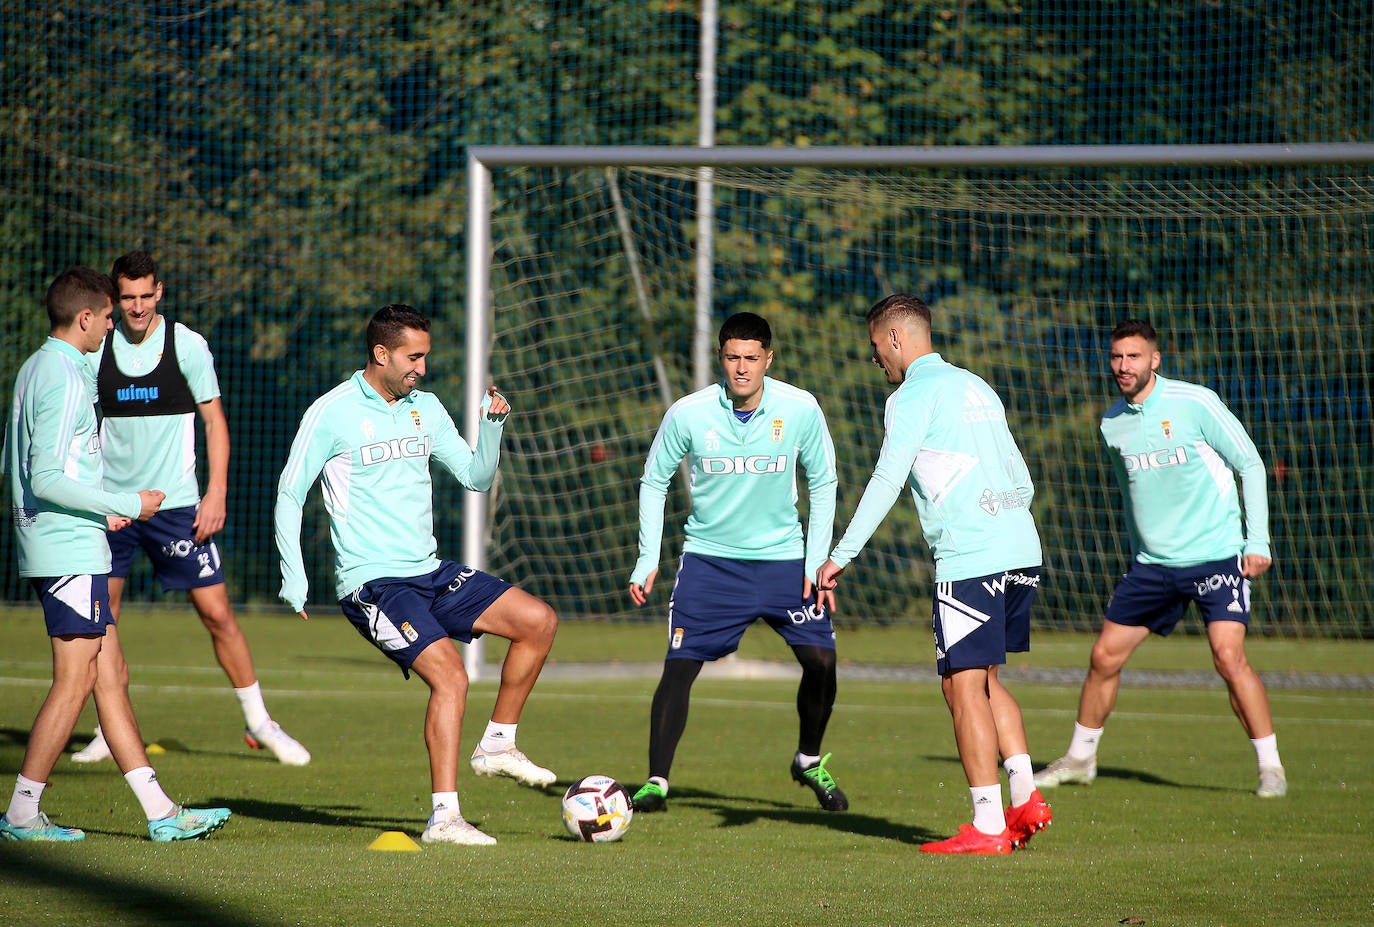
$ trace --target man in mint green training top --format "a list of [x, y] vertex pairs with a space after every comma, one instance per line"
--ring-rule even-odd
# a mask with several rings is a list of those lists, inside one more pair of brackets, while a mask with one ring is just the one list
[[[300, 766], [310, 763], [309, 751], [285, 732], [267, 711], [246, 638], [230, 603], [215, 535], [225, 526], [230, 436], [212, 356], [204, 337], [179, 322], [172, 322], [159, 311], [164, 285], [152, 256], [135, 250], [115, 259], [110, 275], [119, 293], [120, 319], [101, 350], [87, 357], [95, 372], [102, 417], [101, 433], [106, 486], [117, 491], [155, 484], [168, 495], [157, 515], [108, 535], [112, 563], [109, 583], [111, 623], [119, 623], [126, 580], [140, 551], [146, 554], [164, 591], [183, 590], [212, 638], [216, 658], [232, 685], [244, 717], [244, 738], [251, 748], [268, 750], [285, 765]], [[97, 727], [95, 739], [72, 756], [75, 762], [91, 763], [110, 758], [109, 746]], [[203, 497], [196, 478], [196, 415], [203, 421], [208, 471]], [[115, 672], [101, 665], [101, 673]]]
[[1250, 612], [1250, 580], [1271, 568], [1265, 466], [1244, 427], [1211, 389], [1157, 375], [1161, 359], [1156, 331], [1147, 321], [1129, 320], [1116, 326], [1110, 338], [1110, 368], [1122, 396], [1105, 412], [1099, 429], [1110, 453], [1125, 507], [1125, 521], [1134, 555], [1127, 574], [1119, 580], [1092, 651], [1068, 753], [1034, 775], [1038, 787], [1091, 783], [1097, 774], [1096, 756], [1102, 729], [1115, 704], [1122, 669], [1134, 650], [1152, 634], [1169, 635], [1191, 601], [1202, 614], [1216, 669], [1228, 687], [1231, 705], [1251, 740], [1258, 762], [1258, 797], [1273, 798], [1287, 794], [1286, 776], [1279, 756], [1266, 688], [1246, 657], [1244, 646]]
[[[632, 602], [645, 605], [659, 570], [666, 491], [684, 457], [691, 468], [691, 510], [668, 610], [668, 639], [663, 671], [651, 706], [648, 781], [633, 795], [636, 812], [665, 811], [670, 769], [687, 721], [690, 691], [704, 664], [734, 652], [748, 626], [762, 618], [789, 644], [803, 671], [797, 694], [799, 737], [790, 772], [797, 784], [810, 788], [826, 811], [846, 811], [849, 802], [827, 769], [820, 745], [837, 695], [835, 637], [829, 613], [834, 596], [816, 594], [811, 579], [831, 541], [837, 482], [834, 447], [821, 409], [811, 394], [765, 375], [773, 360], [770, 325], [756, 313], [739, 312], [726, 319], [717, 334], [723, 379], [676, 401], [666, 413], [649, 452], [639, 494], [639, 556], [628, 583]], [[804, 534], [797, 510], [797, 465], [807, 472], [809, 525]]]
[[[86, 703], [94, 691], [97, 712], [115, 760], [144, 811], [152, 841], [197, 840], [221, 828], [230, 816], [228, 808], [184, 809], [166, 795], [151, 767], [132, 707], [116, 627], [111, 618], [108, 585], [111, 557], [105, 533], [154, 516], [166, 496], [158, 489], [111, 491], [103, 487], [103, 460], [94, 403], [95, 377], [84, 356], [98, 350], [111, 327], [115, 288], [108, 277], [87, 267], [72, 267], [57, 277], [44, 298], [52, 334], [21, 367], [16, 378], [3, 458], [8, 475], [18, 547], [19, 575], [29, 580], [38, 596], [52, 648], [53, 682], [33, 724], [13, 795], [0, 822], [0, 839], [20, 841], [73, 841], [85, 839], [82, 830], [54, 824], [40, 808], [41, 795]], [[107, 663], [115, 672], [97, 679], [97, 662]]]
[[437, 460], [468, 489], [485, 492], [494, 480], [509, 402], [492, 387], [484, 400], [475, 449], [468, 445], [436, 395], [417, 389], [431, 348], [430, 319], [409, 306], [394, 304], [380, 308], [366, 327], [367, 366], [314, 402], [304, 414], [279, 481], [275, 510], [275, 531], [283, 580], [279, 596], [304, 619], [308, 591], [300, 540], [303, 506], [311, 486], [320, 478], [335, 554], [336, 600], [354, 628], [409, 676], [413, 670], [431, 690], [423, 729], [431, 770], [432, 814], [421, 838], [426, 842], [489, 846], [497, 841], [462, 818], [456, 789], [468, 678], [462, 658], [450, 639], [467, 642], [487, 632], [510, 640], [491, 719], [469, 762], [476, 775], [509, 777], [541, 790], [556, 781], [555, 773], [530, 761], [516, 745], [517, 722], [552, 645], [558, 620], [551, 606], [496, 576], [437, 557], [430, 463]]
[[[860, 553], [908, 483], [936, 566], [933, 616], [937, 663], [973, 805], [973, 819], [949, 839], [923, 844], [922, 852], [949, 854], [1006, 854], [1050, 823], [1052, 810], [1033, 787], [1031, 762], [1019, 705], [997, 676], [1007, 653], [1029, 650], [1029, 612], [1040, 580], [1041, 546], [1030, 508], [1034, 486], [1010, 431], [1001, 399], [980, 377], [946, 362], [932, 347], [930, 308], [917, 295], [893, 294], [874, 305], [866, 315], [874, 362], [898, 388], [885, 403], [885, 439], [877, 464], [845, 534], [816, 575], [821, 592], [834, 589], [840, 572]], [[997, 760], [1000, 751], [1008, 775], [1011, 806], [1003, 809]]]

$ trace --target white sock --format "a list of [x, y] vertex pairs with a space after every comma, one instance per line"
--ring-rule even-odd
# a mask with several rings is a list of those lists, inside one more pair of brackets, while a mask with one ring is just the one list
[[154, 769], [148, 765], [127, 772], [124, 776], [140, 804], [148, 820], [155, 820], [167, 817], [175, 813], [178, 807], [166, 794], [158, 782]]
[[820, 755], [809, 755], [798, 752], [795, 756], [795, 761], [802, 770], [809, 769], [817, 764], [820, 760]]
[[5, 816], [9, 823], [16, 826], [22, 826], [36, 818], [40, 810], [40, 800], [47, 783], [33, 781], [19, 774], [16, 779], [16, 785]]
[[1266, 737], [1250, 740], [1255, 750], [1259, 769], [1282, 767], [1277, 747], [1276, 734], [1271, 734]]
[[249, 686], [233, 689], [241, 705], [247, 728], [251, 731], [257, 730], [271, 720], [262, 696], [259, 683], [256, 681]]
[[1008, 774], [1010, 802], [1013, 807], [1019, 807], [1028, 801], [1034, 788], [1032, 765], [1028, 753], [1009, 756], [1002, 765]]
[[662, 777], [651, 777], [646, 781], [658, 785], [666, 795], [669, 789], [668, 780]]
[[973, 808], [973, 824], [976, 829], [985, 834], [999, 834], [1006, 830], [1005, 816], [1001, 800], [1001, 789], [1000, 784], [970, 788]]
[[481, 749], [489, 753], [501, 752], [515, 747], [517, 724], [506, 724], [490, 721], [487, 726], [479, 745]]
[[1069, 757], [1076, 760], [1084, 760], [1095, 758], [1101, 736], [1103, 732], [1103, 728], [1087, 728], [1076, 722], [1068, 752]]
[[456, 791], [449, 791], [432, 793], [432, 820], [438, 820], [442, 818], [461, 816], [460, 805]]

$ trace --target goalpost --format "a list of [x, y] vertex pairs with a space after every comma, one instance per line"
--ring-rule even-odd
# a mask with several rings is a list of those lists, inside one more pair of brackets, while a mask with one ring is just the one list
[[[665, 405], [693, 386], [695, 190], [702, 169], [711, 171], [715, 250], [709, 300], [718, 320], [738, 308], [759, 311], [775, 328], [775, 374], [817, 394], [835, 435], [842, 476], [836, 534], [842, 531], [878, 454], [886, 385], [868, 369], [863, 312], [887, 291], [915, 290], [933, 304], [937, 350], [983, 376], [1002, 396], [1037, 485], [1036, 514], [1045, 546], [1047, 579], [1035, 616], [1040, 627], [1093, 628], [1127, 556], [1114, 486], [1097, 448], [1096, 419], [1113, 396], [1104, 372], [1103, 333], [1120, 317], [1147, 316], [1161, 331], [1165, 371], [1219, 391], [1250, 429], [1268, 466], [1276, 567], [1273, 580], [1257, 585], [1257, 632], [1374, 635], [1374, 594], [1359, 552], [1374, 549], [1369, 519], [1371, 368], [1366, 324], [1374, 249], [1374, 144], [1265, 145], [816, 148], [473, 146], [468, 151], [465, 434], [475, 435], [478, 404], [489, 382], [508, 392], [515, 410], [490, 511], [485, 494], [465, 493], [462, 555], [549, 600], [564, 618], [643, 619], [629, 604], [625, 581], [635, 556], [638, 476]], [[921, 620], [928, 599], [929, 561], [912, 505], [897, 505], [842, 589], [837, 624]], [[665, 559], [676, 555], [687, 500], [675, 487], [666, 520]], [[665, 561], [659, 596], [666, 603], [672, 566]], [[472, 647], [467, 656], [474, 672], [482, 650]]]

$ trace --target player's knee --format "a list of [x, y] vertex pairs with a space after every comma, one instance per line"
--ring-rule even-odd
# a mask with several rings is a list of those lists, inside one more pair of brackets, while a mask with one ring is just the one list
[[93, 660], [88, 663], [82, 663], [78, 665], [64, 668], [60, 664], [53, 676], [52, 691], [63, 697], [83, 700], [93, 692], [98, 681], [97, 663]]
[[1228, 648], [1220, 650], [1214, 650], [1213, 655], [1214, 666], [1219, 675], [1228, 683], [1236, 680], [1249, 673], [1250, 669], [1246, 656], [1243, 650], [1235, 648]]
[[229, 606], [219, 608], [198, 609], [198, 614], [205, 628], [215, 637], [237, 635], [241, 633], [234, 611]]
[[1090, 660], [1092, 672], [1102, 675], [1115, 675], [1120, 672], [1130, 654], [1130, 651], [1123, 651], [1117, 648], [1107, 646], [1100, 640], [1093, 645]]
[[462, 660], [458, 659], [438, 672], [433, 671], [423, 677], [431, 690], [432, 697], [442, 700], [453, 700], [464, 701], [468, 692], [469, 678]]
[[130, 677], [127, 663], [121, 659], [116, 660], [108, 660], [100, 665], [98, 675], [93, 681], [93, 690], [127, 690], [130, 681]]
[[558, 617], [553, 607], [538, 598], [533, 603], [522, 617], [522, 640], [548, 648], [552, 645], [558, 627]]

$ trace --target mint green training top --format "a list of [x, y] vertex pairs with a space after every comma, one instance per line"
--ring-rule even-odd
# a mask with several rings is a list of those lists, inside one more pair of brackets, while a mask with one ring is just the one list
[[937, 582], [974, 578], [1042, 564], [1041, 544], [1030, 510], [1034, 489], [1026, 465], [1009, 430], [1002, 401], [983, 379], [930, 353], [914, 360], [885, 404], [885, 438], [875, 469], [845, 534], [829, 556], [843, 568], [862, 550], [896, 501], [904, 485], [909, 484], [927, 543], [935, 560]]
[[21, 577], [48, 577], [109, 574], [112, 564], [106, 536], [108, 514], [137, 519], [142, 509], [139, 492], [111, 492], [103, 488], [104, 469], [95, 411], [95, 377], [82, 352], [67, 342], [51, 337], [22, 365], [16, 378], [3, 459], [8, 471]]
[[[1110, 452], [1125, 506], [1128, 535], [1138, 562], [1173, 567], [1186, 567], [1244, 554], [1270, 555], [1265, 467], [1256, 447], [1244, 427], [1211, 389], [1156, 375], [1154, 385], [1142, 404], [1131, 404], [1121, 397], [1103, 415], [1099, 429]], [[1239, 472], [1244, 509], [1244, 525], [1236, 481]]]
[[[418, 389], [392, 403], [387, 403], [359, 372], [315, 401], [304, 414], [279, 481], [273, 520], [282, 576], [280, 598], [296, 611], [304, 609], [308, 592], [300, 542], [303, 504], [311, 487], [319, 476], [335, 554], [336, 600], [344, 598], [366, 582], [383, 577], [405, 578], [427, 574], [440, 566], [433, 526], [431, 456], [442, 464], [467, 488], [482, 492], [491, 486], [496, 472], [505, 417], [481, 416], [475, 452], [466, 442], [437, 396]], [[484, 414], [491, 400], [483, 400]]]
[[[639, 494], [639, 555], [629, 582], [642, 585], [660, 563], [665, 499], [669, 485], [682, 459], [689, 458], [691, 510], [685, 526], [683, 552], [745, 560], [805, 560], [806, 576], [813, 577], [823, 562], [832, 537], [837, 481], [834, 447], [820, 406], [811, 394], [782, 381], [765, 377], [760, 403], [747, 424], [737, 421], [728, 390], [721, 381], [677, 400], [665, 414], [647, 458]], [[797, 463], [807, 472], [809, 520], [804, 536], [798, 513]]]

